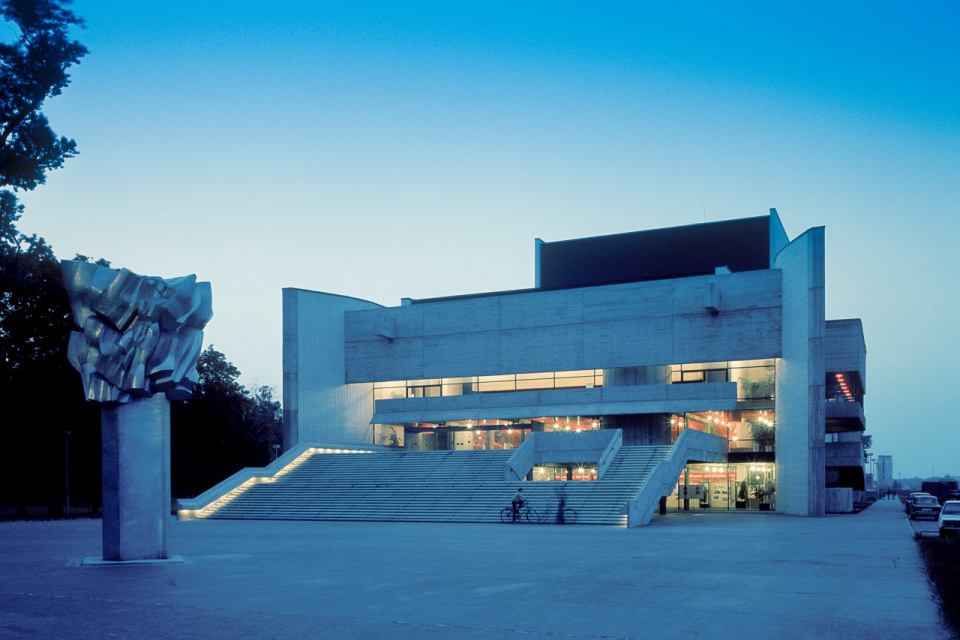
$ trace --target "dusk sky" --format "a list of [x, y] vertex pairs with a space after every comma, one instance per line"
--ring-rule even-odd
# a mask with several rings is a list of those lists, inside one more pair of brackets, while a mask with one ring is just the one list
[[761, 215], [776, 207], [791, 239], [814, 225], [827, 227], [827, 319], [862, 317], [868, 350], [865, 410], [875, 453], [893, 455], [896, 475], [960, 474], [958, 321], [960, 310], [960, 2], [730, 3], [427, 3], [176, 1], [157, 3], [79, 0], [72, 7], [87, 23], [75, 35], [90, 49], [64, 93], [44, 106], [55, 131], [77, 141], [80, 154], [27, 195], [20, 230], [45, 237], [61, 259], [81, 253], [145, 275], [172, 277], [193, 273], [212, 283], [215, 314], [205, 337], [243, 372], [242, 383], [281, 387], [281, 288], [302, 287], [397, 305], [401, 299], [531, 287], [534, 275], [534, 239], [556, 240]]

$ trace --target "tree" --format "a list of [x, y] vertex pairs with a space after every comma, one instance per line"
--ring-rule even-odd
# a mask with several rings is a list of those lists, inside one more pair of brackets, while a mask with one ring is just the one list
[[15, 194], [16, 190], [31, 190], [44, 183], [47, 171], [58, 168], [77, 152], [75, 141], [56, 135], [41, 109], [47, 99], [59, 95], [71, 80], [67, 69], [78, 63], [88, 50], [68, 35], [71, 28], [83, 22], [67, 8], [70, 0], [0, 0], [0, 16], [12, 38], [0, 43], [0, 398], [10, 417], [4, 430], [13, 481], [0, 489], [5, 501], [15, 501], [22, 516], [28, 502], [46, 501], [49, 513], [58, 514], [64, 497], [64, 461], [68, 430], [71, 434], [71, 494], [88, 496], [96, 506], [100, 495], [99, 424], [96, 408], [86, 405], [78, 377], [66, 361], [67, 338], [72, 327], [69, 304], [56, 255], [41, 237], [19, 233], [16, 225], [24, 210]]
[[0, 15], [18, 35], [13, 43], [0, 43], [0, 187], [30, 190], [45, 182], [45, 172], [61, 167], [66, 159], [76, 154], [76, 142], [57, 135], [40, 109], [46, 99], [59, 95], [71, 80], [67, 70], [87, 53], [87, 48], [69, 37], [69, 28], [74, 25], [81, 26], [83, 21], [66, 8], [70, 0], [0, 0]]
[[211, 345], [202, 352], [198, 362], [199, 381], [192, 398], [181, 402], [173, 402], [171, 408], [171, 464], [172, 490], [175, 498], [198, 495], [246, 466], [264, 466], [272, 460], [272, 445], [279, 442], [282, 426], [280, 403], [273, 400], [273, 389], [262, 385], [251, 393], [238, 382], [240, 371]]
[[71, 496], [90, 500], [95, 509], [100, 497], [100, 432], [97, 408], [86, 402], [78, 374], [68, 363], [66, 355], [69, 334], [73, 327], [69, 301], [63, 282], [59, 263], [51, 247], [41, 238], [20, 233], [15, 224], [21, 209], [10, 192], [0, 191], [0, 206], [7, 203], [6, 215], [0, 218], [0, 402], [7, 413], [3, 433], [6, 451], [12, 454], [5, 462], [11, 467], [11, 482], [0, 485], [0, 502], [16, 504], [19, 515], [26, 515], [27, 504], [46, 503], [48, 515], [58, 515], [64, 500], [66, 431], [71, 431]]

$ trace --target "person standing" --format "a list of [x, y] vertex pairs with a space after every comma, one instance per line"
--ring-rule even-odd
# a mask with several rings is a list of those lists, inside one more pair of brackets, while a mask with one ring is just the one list
[[565, 520], [564, 516], [563, 511], [565, 507], [565, 485], [560, 485], [558, 489], [558, 503], [556, 519], [556, 524], [565, 524]]

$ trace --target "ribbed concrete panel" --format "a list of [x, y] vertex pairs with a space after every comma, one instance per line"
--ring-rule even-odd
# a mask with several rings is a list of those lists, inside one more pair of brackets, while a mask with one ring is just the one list
[[673, 320], [668, 314], [636, 318], [586, 323], [583, 327], [583, 362], [604, 362], [603, 368], [611, 368], [641, 366], [645, 363], [652, 364], [673, 364]]
[[283, 319], [284, 341], [283, 362], [284, 384], [284, 450], [302, 441], [319, 441], [334, 444], [372, 443], [372, 428], [369, 424], [373, 411], [372, 384], [345, 385], [344, 314], [348, 311], [363, 309], [375, 310], [382, 308], [374, 303], [338, 295], [294, 289], [283, 289]]
[[509, 300], [503, 299], [500, 306], [500, 329], [506, 330], [559, 325], [577, 325], [583, 321], [582, 289], [573, 291], [541, 292], [511, 296]]
[[829, 424], [829, 428], [828, 432], [861, 431], [865, 431], [865, 416], [863, 408], [861, 404], [857, 402], [847, 402], [841, 403], [831, 402], [825, 404], [825, 419]]
[[783, 272], [783, 354], [776, 367], [776, 419], [777, 509], [791, 515], [822, 516], [825, 508], [824, 441], [825, 409], [824, 383], [825, 377], [824, 228], [814, 228], [803, 234], [779, 253], [776, 264]]
[[832, 442], [825, 445], [825, 458], [827, 466], [841, 466], [862, 467], [863, 463], [863, 450], [861, 442]]
[[423, 319], [423, 330], [425, 336], [433, 336], [490, 331], [496, 331], [499, 327], [500, 298], [495, 297], [461, 300], [452, 300], [436, 305], [422, 305]]
[[500, 360], [496, 373], [512, 371], [522, 372], [530, 370], [531, 363], [536, 363], [537, 369], [542, 371], [565, 370], [576, 370], [588, 368], [584, 363], [583, 350], [583, 324], [566, 324], [552, 326], [505, 330], [500, 333]]
[[[671, 312], [674, 288], [671, 280], [645, 282], [641, 285], [623, 285], [611, 287], [593, 287], [583, 290], [583, 317], [586, 322], [595, 323], [662, 316], [669, 316]], [[641, 287], [638, 292], [633, 289], [639, 286]], [[628, 295], [632, 293], [642, 295]]]
[[[663, 282], [645, 282], [558, 291], [530, 292], [428, 302], [393, 308], [348, 312], [346, 316], [346, 382], [356, 382], [500, 374], [674, 364], [694, 362], [771, 358], [780, 356], [781, 276], [779, 269], [686, 278]], [[376, 334], [384, 313], [395, 322], [397, 336], [392, 340]], [[704, 305], [711, 287], [719, 300], [719, 311], [715, 315]]]
[[[420, 356], [423, 362], [422, 374], [421, 378], [431, 378], [444, 377], [444, 372], [454, 367], [476, 371], [473, 375], [491, 375], [499, 372], [500, 348], [500, 334], [496, 331], [473, 331], [468, 333], [428, 336], [423, 341], [423, 347]], [[393, 370], [388, 364], [379, 375], [383, 375], [392, 370], [403, 373], [403, 369], [396, 364]], [[410, 358], [411, 364], [416, 367], [417, 353]], [[396, 379], [408, 379], [408, 377], [400, 375]]]

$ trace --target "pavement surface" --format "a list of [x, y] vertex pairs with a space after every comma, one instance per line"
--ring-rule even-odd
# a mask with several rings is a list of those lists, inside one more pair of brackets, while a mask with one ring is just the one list
[[936, 639], [953, 637], [940, 618], [938, 602], [925, 575], [911, 527], [898, 500], [880, 501], [859, 514], [812, 519], [760, 513], [706, 513], [659, 516], [647, 527], [635, 529], [589, 526], [381, 523], [195, 521], [171, 523], [170, 552], [184, 558], [181, 564], [81, 566], [82, 558], [100, 555], [100, 521], [0, 522], [0, 638], [334, 638], [619, 638], [698, 639], [751, 638]]

